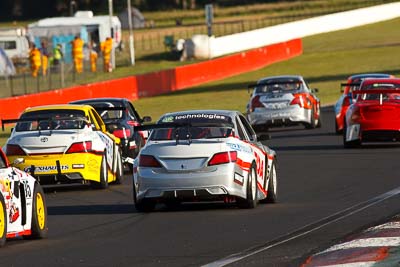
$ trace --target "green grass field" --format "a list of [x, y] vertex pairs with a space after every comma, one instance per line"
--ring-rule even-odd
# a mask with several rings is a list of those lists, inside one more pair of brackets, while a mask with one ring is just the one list
[[397, 31], [400, 27], [400, 18], [390, 21], [309, 37], [303, 39], [304, 52], [302, 56], [283, 62], [278, 63], [259, 70], [229, 78], [222, 81], [214, 82], [170, 94], [137, 100], [134, 104], [141, 114], [151, 115], [154, 120], [164, 113], [169, 112], [188, 109], [234, 109], [244, 112], [249, 96], [247, 89], [247, 85], [263, 77], [276, 75], [293, 74], [303, 75], [312, 88], [318, 88], [320, 97], [323, 105], [334, 103], [340, 94], [340, 83], [345, 81], [348, 76], [352, 74], [367, 72], [382, 72], [400, 75], [400, 36]]
[[[400, 35], [398, 31], [400, 27], [400, 18], [394, 20], [366, 26], [303, 38], [304, 54], [293, 59], [275, 64], [262, 69], [216, 82], [208, 83], [203, 85], [169, 94], [134, 101], [135, 106], [141, 115], [150, 115], [155, 120], [164, 113], [189, 109], [232, 109], [244, 112], [249, 96], [247, 89], [247, 85], [254, 82], [263, 77], [275, 75], [294, 74], [299, 74], [304, 76], [312, 88], [318, 88], [320, 97], [323, 105], [333, 104], [340, 94], [339, 85], [351, 74], [367, 72], [383, 72], [400, 76]], [[0, 134], [0, 143], [4, 144], [9, 135], [9, 130]]]

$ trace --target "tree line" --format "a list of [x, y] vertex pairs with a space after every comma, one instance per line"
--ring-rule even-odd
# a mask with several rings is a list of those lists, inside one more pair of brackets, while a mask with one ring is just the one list
[[[60, 16], [68, 16], [77, 10], [92, 10], [96, 14], [108, 14], [108, 0], [0, 0], [0, 21], [26, 20]], [[248, 4], [272, 2], [279, 2], [279, 0], [160, 0], [131, 0], [132, 6], [133, 6], [143, 11], [153, 11], [177, 9], [189, 9], [204, 8], [204, 4], [214, 4], [220, 6], [244, 5]], [[126, 8], [127, 0], [113, 0], [113, 6], [114, 14], [117, 14]]]

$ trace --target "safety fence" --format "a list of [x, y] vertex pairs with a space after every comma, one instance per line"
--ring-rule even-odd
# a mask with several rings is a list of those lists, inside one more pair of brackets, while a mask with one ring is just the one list
[[213, 81], [261, 68], [276, 62], [286, 60], [299, 55], [302, 53], [302, 44], [301, 39], [296, 39], [290, 41], [271, 45], [256, 49], [219, 58], [183, 66], [172, 69], [118, 79], [76, 86], [59, 90], [54, 90], [43, 92], [0, 99], [0, 119], [17, 118], [23, 110], [29, 107], [48, 104], [54, 104], [67, 103], [71, 101], [85, 98], [102, 97], [124, 97], [133, 100], [144, 97], [162, 94], [184, 89], [207, 82]]

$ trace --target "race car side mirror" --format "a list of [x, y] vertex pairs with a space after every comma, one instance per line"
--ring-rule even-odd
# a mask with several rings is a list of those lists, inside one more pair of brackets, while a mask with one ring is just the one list
[[152, 120], [153, 119], [149, 116], [145, 116], [142, 118], [142, 122], [151, 122]]
[[319, 89], [317, 88], [315, 88], [311, 90], [313, 93], [318, 93], [319, 91]]
[[15, 165], [21, 164], [25, 162], [25, 159], [23, 158], [16, 158], [13, 162], [14, 166]]

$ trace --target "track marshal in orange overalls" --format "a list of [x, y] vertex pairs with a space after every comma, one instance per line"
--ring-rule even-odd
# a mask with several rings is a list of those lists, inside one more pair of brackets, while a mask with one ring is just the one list
[[32, 44], [32, 47], [29, 54], [30, 63], [31, 67], [31, 71], [32, 77], [37, 77], [39, 72], [39, 70], [42, 64], [41, 53], [39, 49], [37, 48], [35, 44]]
[[112, 38], [111, 37], [107, 37], [105, 41], [101, 43], [101, 50], [103, 55], [104, 65], [104, 71], [106, 72], [110, 72], [112, 71], [111, 60], [110, 62], [111, 57], [111, 53], [113, 44]]
[[72, 45], [72, 55], [76, 72], [78, 73], [82, 73], [83, 71], [83, 61], [84, 57], [83, 52], [84, 41], [77, 35], [71, 43]]

